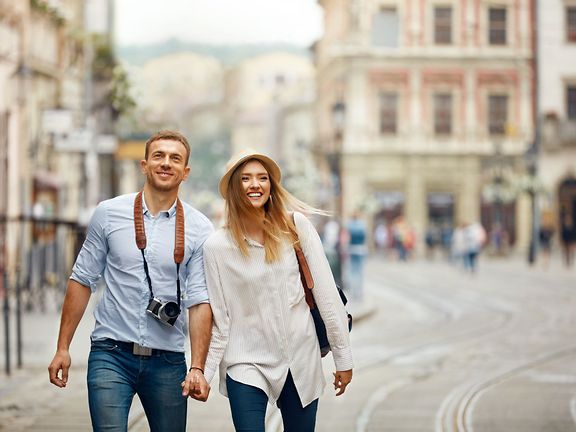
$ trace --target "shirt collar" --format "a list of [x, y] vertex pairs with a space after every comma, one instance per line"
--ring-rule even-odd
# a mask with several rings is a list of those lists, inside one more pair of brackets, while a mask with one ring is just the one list
[[[163, 211], [159, 212], [159, 214], [163, 214], [167, 213], [170, 218], [172, 218], [176, 213], [176, 209], [177, 199], [176, 199], [171, 207], [167, 211]], [[144, 192], [142, 192], [142, 208], [143, 214], [150, 213], [145, 200]]]
[[262, 248], [265, 247], [256, 241], [251, 239], [245, 236], [244, 237], [244, 241], [250, 246]]

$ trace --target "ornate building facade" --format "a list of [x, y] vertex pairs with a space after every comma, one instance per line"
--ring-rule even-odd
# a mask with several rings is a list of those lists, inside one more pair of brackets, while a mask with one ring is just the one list
[[542, 144], [539, 171], [539, 175], [545, 188], [546, 196], [541, 198], [542, 216], [542, 223], [552, 225], [560, 240], [564, 237], [573, 239], [571, 243], [576, 243], [576, 2], [561, 0], [539, 0], [539, 73], [541, 85], [539, 94], [540, 104], [540, 115], [542, 123]]
[[431, 226], [455, 226], [464, 222], [481, 221], [488, 230], [502, 224], [508, 231], [510, 240], [520, 247], [528, 245], [530, 218], [527, 198], [512, 192], [512, 178], [523, 170], [522, 156], [533, 135], [531, 7], [529, 0], [502, 0], [498, 2], [478, 0], [319, 0], [325, 14], [325, 33], [315, 47], [317, 69], [319, 130], [317, 146], [334, 178], [341, 179], [342, 205], [345, 217], [358, 207], [369, 208], [373, 222], [390, 221], [402, 214], [412, 226], [420, 241]]

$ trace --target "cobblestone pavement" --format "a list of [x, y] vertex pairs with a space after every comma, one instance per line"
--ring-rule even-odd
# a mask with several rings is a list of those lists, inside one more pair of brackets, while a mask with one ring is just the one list
[[[344, 396], [335, 399], [328, 385], [320, 403], [317, 431], [426, 431], [525, 432], [574, 430], [576, 418], [576, 343], [573, 338], [576, 321], [576, 270], [569, 271], [553, 264], [548, 270], [530, 269], [520, 260], [497, 261], [481, 260], [478, 274], [472, 276], [443, 261], [400, 263], [379, 257], [369, 260], [366, 275], [366, 299], [362, 306], [350, 304], [351, 313], [361, 316], [352, 333], [355, 364], [354, 380]], [[73, 365], [68, 388], [62, 391], [48, 383], [46, 367], [52, 356], [58, 329], [58, 313], [54, 311], [43, 314], [26, 315], [23, 322], [24, 366], [8, 377], [0, 371], [0, 431], [90, 431], [85, 382], [88, 337], [93, 321], [88, 313], [79, 327], [71, 349]], [[209, 403], [189, 402], [189, 431], [233, 431], [227, 400], [219, 394], [214, 380]], [[131, 411], [130, 431], [148, 431], [146, 420], [136, 399]], [[282, 431], [277, 410], [270, 407], [266, 431]], [[325, 372], [329, 381], [333, 366], [329, 357], [325, 362]]]

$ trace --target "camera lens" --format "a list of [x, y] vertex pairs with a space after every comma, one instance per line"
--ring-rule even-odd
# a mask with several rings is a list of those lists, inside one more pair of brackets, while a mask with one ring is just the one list
[[163, 312], [166, 317], [171, 318], [175, 318], [179, 316], [180, 310], [177, 304], [173, 302], [169, 302], [164, 305]]

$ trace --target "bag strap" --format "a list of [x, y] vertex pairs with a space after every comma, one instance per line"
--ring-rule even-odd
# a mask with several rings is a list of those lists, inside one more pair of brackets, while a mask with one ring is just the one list
[[[306, 300], [307, 303], [310, 309], [314, 309], [316, 307], [313, 296], [311, 291], [314, 287], [314, 281], [309, 267], [305, 256], [301, 246], [298, 234], [296, 229], [296, 243], [294, 243], [294, 248], [299, 267], [300, 276], [302, 283]], [[292, 220], [296, 228], [294, 213], [291, 213]]]

